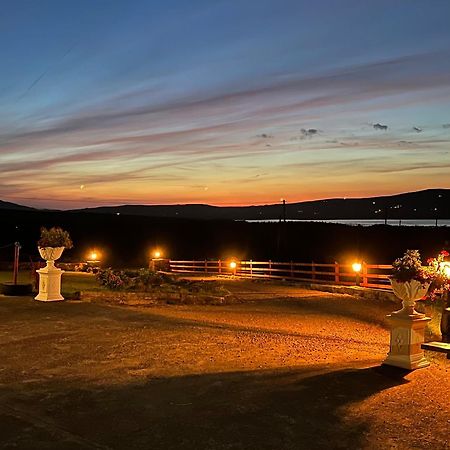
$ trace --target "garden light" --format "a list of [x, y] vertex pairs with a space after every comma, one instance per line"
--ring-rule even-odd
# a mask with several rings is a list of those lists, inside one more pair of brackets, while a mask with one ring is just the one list
[[440, 269], [443, 274], [446, 278], [450, 279], [450, 262], [443, 262], [441, 263], [440, 264]]
[[356, 286], [359, 286], [360, 284], [360, 273], [362, 268], [362, 264], [358, 262], [353, 262], [351, 268], [352, 266], [352, 269], [355, 274], [355, 282]]
[[153, 253], [153, 257], [157, 259], [161, 258], [162, 254], [163, 253], [159, 250], [155, 250]]
[[236, 269], [237, 265], [238, 264], [234, 261], [232, 261], [229, 263], [229, 267], [234, 270]]
[[100, 258], [100, 253], [96, 250], [91, 250], [88, 255], [87, 262], [98, 262]]

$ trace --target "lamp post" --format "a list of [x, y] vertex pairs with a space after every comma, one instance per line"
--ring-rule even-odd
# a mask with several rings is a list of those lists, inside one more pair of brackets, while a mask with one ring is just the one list
[[166, 258], [165, 258], [163, 250], [159, 248], [158, 248], [151, 250], [150, 254], [151, 256], [149, 264], [149, 268], [150, 270], [155, 272], [160, 271], [170, 271], [170, 260]]
[[359, 262], [354, 262], [352, 265], [352, 269], [355, 274], [355, 282], [356, 286], [360, 286], [360, 273], [362, 268], [362, 264]]

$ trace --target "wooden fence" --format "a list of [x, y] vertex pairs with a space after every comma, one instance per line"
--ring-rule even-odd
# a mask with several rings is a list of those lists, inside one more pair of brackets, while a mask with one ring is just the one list
[[379, 265], [362, 263], [360, 273], [354, 273], [351, 264], [341, 264], [337, 263], [331, 264], [284, 262], [260, 261], [236, 261], [236, 267], [232, 268], [229, 261], [215, 260], [208, 260], [198, 261], [187, 260], [183, 261], [170, 261], [171, 272], [184, 273], [194, 273], [228, 275], [250, 278], [283, 279], [318, 283], [368, 287], [391, 290], [389, 275], [392, 269], [392, 265]]

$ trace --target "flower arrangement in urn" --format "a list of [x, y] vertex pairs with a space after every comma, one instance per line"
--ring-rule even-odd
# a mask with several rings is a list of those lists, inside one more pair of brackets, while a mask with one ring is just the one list
[[395, 260], [392, 265], [393, 269], [392, 274], [390, 278], [392, 287], [395, 295], [403, 301], [403, 308], [394, 314], [409, 316], [416, 316], [420, 315], [414, 308], [416, 301], [425, 297], [429, 289], [434, 277], [432, 272], [428, 267], [423, 267], [419, 251], [417, 250], [407, 250], [403, 256]]
[[42, 227], [41, 230], [41, 234], [40, 238], [38, 242], [38, 246], [43, 248], [48, 247], [63, 247], [69, 249], [73, 247], [73, 243], [68, 232], [59, 227], [53, 227], [49, 229]]
[[408, 282], [414, 280], [424, 285], [431, 282], [431, 278], [429, 270], [422, 265], [420, 254], [418, 250], [407, 250], [403, 256], [395, 260], [392, 264], [393, 269], [392, 271], [391, 280], [398, 282]]
[[66, 248], [69, 249], [73, 247], [73, 243], [68, 232], [59, 227], [53, 227], [49, 229], [42, 227], [41, 230], [41, 234], [40, 238], [38, 242], [38, 246], [39, 252], [42, 258], [48, 261], [54, 261], [60, 258], [64, 249]]

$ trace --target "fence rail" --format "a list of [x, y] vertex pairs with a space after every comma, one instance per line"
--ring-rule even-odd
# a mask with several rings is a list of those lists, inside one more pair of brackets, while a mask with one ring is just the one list
[[181, 273], [197, 273], [227, 275], [231, 275], [248, 278], [284, 279], [320, 283], [329, 283], [341, 285], [359, 285], [363, 287], [367, 287], [390, 290], [389, 275], [392, 269], [392, 265], [379, 265], [362, 263], [360, 272], [354, 272], [351, 264], [344, 264], [336, 263], [332, 264], [314, 263], [259, 261], [236, 261], [236, 267], [232, 268], [229, 261], [219, 260], [192, 260], [174, 261], [170, 260], [170, 267], [172, 272]]

